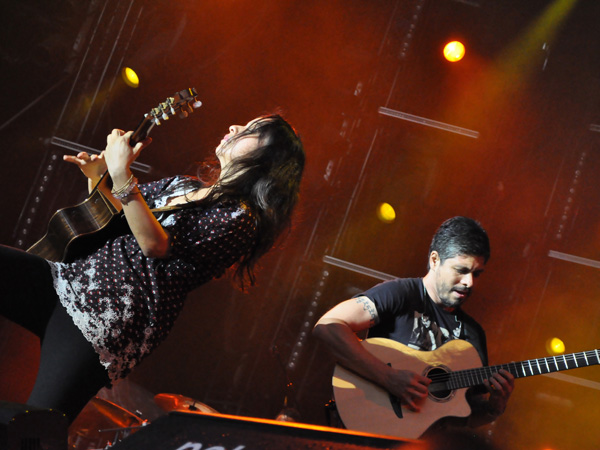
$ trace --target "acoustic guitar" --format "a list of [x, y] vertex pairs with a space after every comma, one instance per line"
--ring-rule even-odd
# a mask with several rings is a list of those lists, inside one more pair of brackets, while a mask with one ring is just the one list
[[[104, 177], [108, 176], [107, 171], [100, 181], [91, 192], [87, 199], [77, 205], [61, 209], [54, 213], [49, 222], [46, 234], [26, 251], [54, 262], [70, 262], [80, 256], [88, 254], [94, 249], [99, 248], [110, 236], [117, 236], [127, 229], [126, 221], [120, 213], [98, 188]], [[145, 115], [133, 133], [130, 139], [130, 145], [134, 146], [145, 139], [153, 128], [176, 114], [181, 118], [185, 118], [196, 108], [200, 106], [200, 102], [196, 100], [197, 92], [193, 87], [174, 94]]]
[[600, 364], [600, 349], [486, 367], [481, 367], [481, 361], [476, 349], [469, 343], [463, 340], [452, 340], [433, 351], [421, 351], [412, 349], [395, 341], [382, 338], [370, 338], [363, 341], [365, 348], [379, 359], [393, 367], [411, 370], [431, 379], [428, 396], [418, 412], [412, 412], [382, 388], [339, 365], [335, 368], [332, 382], [335, 401], [341, 420], [348, 429], [378, 434], [414, 439], [419, 438], [432, 424], [445, 417], [467, 417], [472, 411], [465, 398], [466, 388], [479, 385], [501, 369], [505, 369], [517, 378], [539, 375]]

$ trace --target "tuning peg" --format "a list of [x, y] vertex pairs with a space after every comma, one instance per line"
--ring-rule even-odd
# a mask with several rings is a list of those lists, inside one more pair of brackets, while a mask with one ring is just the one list
[[183, 119], [183, 118], [187, 118], [189, 114], [188, 113], [186, 110], [181, 109], [178, 114], [179, 117]]
[[202, 106], [202, 102], [198, 100], [196, 100], [192, 105], [193, 108], [196, 109], [201, 107]]

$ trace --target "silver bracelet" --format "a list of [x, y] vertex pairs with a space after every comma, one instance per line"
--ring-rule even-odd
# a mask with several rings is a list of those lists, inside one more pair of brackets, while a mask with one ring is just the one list
[[120, 200], [130, 195], [134, 188], [138, 187], [138, 181], [132, 174], [131, 176], [125, 184], [125, 185], [118, 189], [113, 189], [111, 192], [116, 199]]

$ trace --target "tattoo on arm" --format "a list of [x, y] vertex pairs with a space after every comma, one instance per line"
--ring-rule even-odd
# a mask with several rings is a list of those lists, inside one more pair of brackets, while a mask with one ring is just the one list
[[362, 304], [363, 310], [369, 313], [370, 317], [370, 321], [369, 326], [371, 327], [377, 324], [378, 320], [378, 316], [374, 305], [372, 301], [368, 298], [364, 296], [355, 298], [357, 304]]

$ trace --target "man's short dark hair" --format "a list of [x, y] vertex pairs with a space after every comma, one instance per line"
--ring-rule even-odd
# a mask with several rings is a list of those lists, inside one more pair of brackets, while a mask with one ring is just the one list
[[447, 259], [460, 255], [483, 257], [486, 264], [490, 256], [490, 247], [488, 235], [479, 222], [473, 219], [466, 217], [458, 216], [449, 219], [442, 223], [436, 232], [432, 240], [429, 251], [429, 256], [433, 250], [439, 254], [441, 264]]

